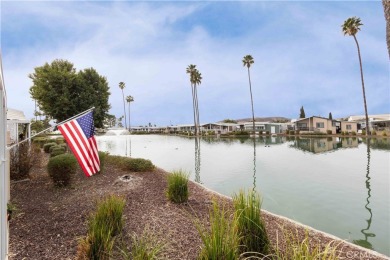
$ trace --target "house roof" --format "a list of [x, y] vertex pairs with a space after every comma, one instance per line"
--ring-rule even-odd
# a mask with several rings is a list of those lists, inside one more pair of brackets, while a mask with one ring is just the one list
[[30, 122], [25, 116], [23, 112], [23, 111], [10, 108], [8, 108], [7, 111], [7, 121], [13, 121], [19, 123], [30, 123]]
[[[390, 119], [390, 114], [378, 114], [376, 115], [368, 115], [368, 118], [372, 121], [389, 121]], [[348, 117], [348, 121], [356, 121], [365, 120], [365, 115], [353, 115], [355, 116], [350, 116]]]

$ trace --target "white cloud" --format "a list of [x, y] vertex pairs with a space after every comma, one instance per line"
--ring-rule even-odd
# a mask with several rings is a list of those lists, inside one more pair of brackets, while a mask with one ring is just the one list
[[[196, 19], [210, 8], [220, 4], [222, 9], [225, 3], [164, 3], [85, 2], [76, 4], [69, 2], [51, 3], [47, 2], [28, 4], [21, 2], [16, 4], [7, 3], [1, 12], [7, 13], [2, 19], [8, 33], [1, 36], [6, 38], [13, 29], [20, 37], [28, 30], [43, 30], [35, 33], [40, 35], [47, 33], [46, 38], [35, 41], [33, 45], [23, 44], [19, 47], [6, 46], [3, 58], [9, 106], [23, 109], [31, 118], [34, 107], [27, 90], [32, 85], [27, 76], [36, 67], [57, 58], [67, 59], [75, 64], [76, 69], [93, 67], [102, 75], [106, 76], [111, 86], [112, 114], [122, 115], [121, 93], [118, 87], [120, 81], [126, 82], [125, 92], [134, 96], [136, 101], [132, 105], [132, 120], [136, 124], [155, 123], [162, 124], [191, 122], [192, 109], [191, 96], [188, 77], [185, 73], [185, 68], [192, 63], [197, 65], [203, 76], [203, 81], [199, 89], [201, 121], [214, 121], [226, 118], [241, 118], [250, 116], [249, 91], [247, 73], [241, 62], [242, 56], [252, 54], [256, 60], [251, 70], [256, 114], [260, 116], [278, 115], [292, 117], [298, 114], [300, 106], [304, 105], [307, 114], [327, 114], [332, 111], [335, 117], [362, 111], [359, 71], [354, 41], [343, 36], [340, 27], [346, 13], [324, 2], [325, 10], [312, 3], [277, 4], [257, 3], [240, 3], [237, 12], [248, 11], [268, 16], [253, 30], [245, 31], [245, 23], [250, 23], [252, 18], [243, 18], [242, 24], [225, 24], [227, 31], [230, 26], [244, 28], [239, 36], [216, 35], [215, 29], [209, 27], [218, 16], [204, 17], [205, 22]], [[383, 74], [386, 66], [384, 38], [370, 30], [370, 24], [384, 24], [373, 14], [364, 19], [371, 19], [362, 32], [361, 46], [367, 68], [365, 72], [369, 105], [375, 113], [389, 112], [389, 98], [382, 97], [388, 92], [388, 75]], [[270, 16], [269, 12], [279, 13], [278, 17]]]

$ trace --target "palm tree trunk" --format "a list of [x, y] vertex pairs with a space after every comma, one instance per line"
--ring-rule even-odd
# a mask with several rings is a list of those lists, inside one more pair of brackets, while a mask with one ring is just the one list
[[382, 0], [383, 5], [384, 9], [384, 13], [386, 22], [386, 38], [388, 51], [389, 57], [390, 59], [390, 1], [388, 0]]
[[200, 131], [199, 113], [198, 101], [197, 90], [197, 86], [198, 85], [194, 84], [195, 101], [196, 117], [197, 123], [196, 121], [197, 127], [197, 133], [200, 134], [201, 134]]
[[370, 132], [369, 125], [368, 115], [367, 108], [366, 98], [365, 91], [364, 83], [363, 72], [361, 57], [359, 45], [357, 39], [355, 35], [353, 35], [355, 41], [357, 46], [359, 60], [360, 66], [361, 80], [362, 84], [362, 88], [364, 104], [365, 113], [366, 121], [366, 135], [368, 136]]
[[131, 102], [128, 102], [128, 111], [129, 125], [129, 131], [131, 132], [130, 118], [130, 106]]
[[252, 91], [251, 86], [250, 71], [248, 66], [248, 72], [249, 84], [250, 88], [251, 104], [252, 112], [253, 128], [253, 134], [255, 137], [255, 124], [254, 113], [253, 102]]
[[194, 123], [195, 131], [195, 135], [197, 135], [196, 119], [196, 110], [195, 101], [194, 86], [194, 85], [196, 85], [191, 83], [192, 94], [193, 108]]
[[126, 113], [125, 106], [125, 99], [123, 90], [122, 88], [123, 101], [124, 111], [125, 125], [125, 129], [127, 129]]

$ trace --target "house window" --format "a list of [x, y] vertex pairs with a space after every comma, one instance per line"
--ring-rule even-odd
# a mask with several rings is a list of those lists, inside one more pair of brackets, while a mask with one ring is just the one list
[[307, 127], [307, 124], [305, 123], [298, 123], [298, 127], [302, 128], [300, 127], [304, 128]]
[[320, 123], [316, 123], [316, 128], [324, 128], [324, 123], [322, 122], [318, 122]]
[[352, 126], [348, 124], [347, 126], [346, 124], [346, 129], [349, 130], [353, 129], [352, 128]]
[[335, 127], [336, 126], [336, 122], [334, 121], [332, 121], [332, 126]]

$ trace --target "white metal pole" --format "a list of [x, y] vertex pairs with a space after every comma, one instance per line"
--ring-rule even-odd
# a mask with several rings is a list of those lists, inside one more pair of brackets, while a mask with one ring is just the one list
[[7, 126], [7, 119], [6, 115], [7, 111], [6, 98], [6, 93], [4, 83], [2, 65], [1, 52], [0, 55], [0, 259], [8, 259], [8, 234], [7, 205], [9, 194], [8, 188], [10, 183], [7, 184], [9, 174], [9, 170], [7, 160], [6, 142]]

